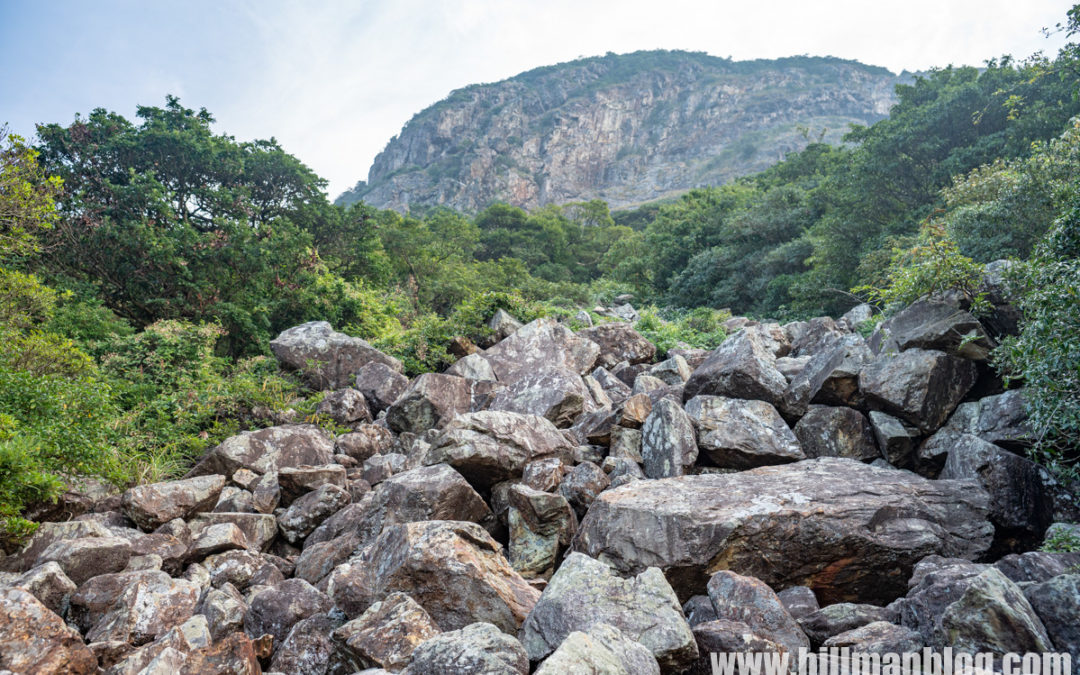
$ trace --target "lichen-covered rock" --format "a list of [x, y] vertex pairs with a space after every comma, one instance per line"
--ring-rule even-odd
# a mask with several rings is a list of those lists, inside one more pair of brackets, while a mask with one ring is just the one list
[[680, 355], [674, 355], [663, 361], [651, 367], [648, 371], [650, 375], [659, 379], [669, 385], [683, 385], [689, 378], [692, 371], [686, 361]]
[[278, 516], [278, 526], [282, 535], [289, 543], [296, 544], [317, 528], [324, 520], [348, 504], [351, 498], [346, 490], [336, 485], [326, 484], [311, 492], [305, 494], [294, 502], [285, 512]]
[[866, 417], [858, 411], [847, 407], [836, 407], [812, 405], [795, 426], [794, 433], [807, 457], [813, 458], [824, 457], [844, 457], [869, 462], [881, 456], [873, 435], [873, 431]]
[[347, 476], [345, 467], [335, 463], [317, 466], [283, 467], [278, 472], [279, 498], [280, 505], [287, 507], [297, 498], [324, 485], [333, 484], [343, 488], [347, 487]]
[[575, 631], [569, 634], [552, 654], [535, 670], [535, 675], [563, 675], [571, 673], [592, 673], [607, 675], [660, 675], [660, 667], [652, 653], [640, 643], [626, 637], [618, 628], [606, 623], [596, 623], [586, 631]]
[[715, 396], [696, 396], [686, 403], [686, 412], [697, 429], [697, 445], [718, 467], [744, 470], [761, 466], [799, 461], [806, 458], [795, 435], [772, 405], [763, 401], [742, 400]]
[[15, 673], [68, 673], [72, 675], [90, 675], [97, 672], [97, 660], [76, 630], [67, 626], [60, 617], [53, 613], [26, 590], [16, 587], [0, 588], [0, 668]]
[[332, 603], [326, 595], [301, 579], [288, 579], [255, 594], [251, 599], [249, 608], [244, 618], [244, 630], [250, 636], [273, 635], [275, 644], [284, 640], [291, 628], [299, 621], [316, 614], [328, 612], [332, 607]]
[[609, 367], [624, 361], [634, 364], [651, 362], [656, 353], [656, 347], [633, 328], [629, 323], [619, 322], [610, 322], [579, 331], [578, 336], [592, 341], [600, 347], [598, 366]]
[[442, 632], [423, 608], [404, 593], [396, 592], [371, 606], [360, 616], [334, 630], [333, 639], [346, 662], [352, 669], [377, 668], [398, 671], [406, 666], [417, 646]]
[[535, 490], [524, 485], [515, 485], [509, 489], [508, 499], [510, 506], [508, 513], [509, 539], [509, 560], [514, 569], [526, 577], [539, 577], [548, 575], [558, 565], [569, 545], [576, 530], [577, 520], [572, 507], [563, 496]]
[[871, 654], [879, 654], [894, 653], [898, 654], [918, 652], [925, 648], [920, 635], [913, 630], [885, 621], [875, 621], [830, 637], [821, 646], [826, 649], [837, 648], [847, 648], [852, 652]]
[[175, 518], [188, 518], [193, 514], [213, 509], [225, 484], [225, 475], [208, 475], [181, 480], [142, 485], [131, 488], [124, 493], [122, 499], [122, 507], [125, 514], [140, 527], [146, 530], [152, 530]]
[[934, 555], [923, 559], [915, 565], [909, 584], [907, 595], [896, 602], [900, 625], [917, 631], [925, 644], [937, 647], [946, 646], [942, 641], [941, 617], [947, 607], [959, 599], [975, 577], [985, 570], [988, 566], [960, 559], [950, 559]]
[[690, 418], [677, 402], [665, 398], [655, 404], [642, 426], [642, 454], [645, 475], [650, 478], [662, 478], [684, 475], [690, 471], [698, 457], [698, 449], [695, 432]]
[[602, 491], [606, 489], [610, 483], [609, 478], [600, 467], [590, 461], [583, 461], [568, 472], [560, 484], [559, 492], [569, 503], [578, 514], [584, 514], [588, 507]]
[[49, 545], [37, 558], [35, 566], [55, 561], [72, 581], [78, 586], [95, 576], [121, 571], [125, 568], [131, 556], [131, 544], [125, 539], [117, 537], [82, 537], [78, 538], [58, 540]]
[[350, 616], [357, 616], [372, 604], [395, 592], [405, 592], [424, 608], [441, 629], [454, 630], [478, 621], [491, 622], [506, 632], [515, 633], [540, 595], [509, 564], [502, 554], [502, 547], [481, 527], [474, 523], [447, 521], [425, 521], [389, 527], [349, 565], [340, 566], [328, 577], [327, 588], [336, 605]]
[[468, 379], [479, 381], [497, 381], [497, 378], [488, 360], [478, 353], [473, 353], [462, 358], [457, 361], [446, 370], [447, 374], [454, 375]]
[[87, 642], [119, 640], [139, 645], [152, 641], [174, 627], [186, 621], [193, 615], [199, 599], [201, 589], [193, 582], [181, 579], [174, 579], [164, 572], [150, 572], [138, 576], [127, 585], [114, 603], [86, 634]]
[[431, 638], [420, 644], [413, 652], [409, 666], [403, 671], [403, 675], [453, 674], [502, 675], [526, 675], [529, 671], [529, 661], [525, 651], [517, 640], [490, 623], [477, 622], [456, 630], [446, 632]]
[[283, 580], [283, 574], [266, 556], [247, 550], [235, 550], [212, 555], [201, 562], [210, 577], [211, 584], [215, 587], [220, 587], [225, 583], [230, 583], [243, 592], [251, 586], [266, 585], [275, 585]]
[[675, 669], [687, 665], [698, 657], [697, 647], [676, 595], [659, 569], [651, 568], [632, 578], [622, 579], [606, 564], [578, 553], [568, 556], [546, 587], [539, 600], [521, 628], [520, 638], [531, 660], [538, 661], [545, 659], [574, 631], [586, 632], [597, 623], [607, 623], [621, 630], [624, 635], [648, 648], [663, 668]]
[[299, 621], [293, 625], [285, 639], [278, 645], [274, 645], [274, 653], [269, 672], [292, 673], [307, 675], [324, 675], [330, 671], [335, 653], [335, 646], [331, 638], [332, 633], [341, 623], [326, 613], [318, 613]]
[[770, 349], [770, 345], [760, 333], [743, 330], [723, 342], [691, 375], [686, 383], [683, 396], [685, 401], [702, 394], [753, 400], [762, 400], [775, 405], [779, 404], [788, 385], [787, 381], [775, 366], [775, 355]]
[[593, 341], [576, 335], [566, 327], [549, 318], [540, 318], [518, 329], [510, 335], [481, 354], [488, 361], [500, 382], [509, 383], [525, 374], [552, 367], [562, 367], [583, 375], [592, 369], [600, 353], [600, 347]]
[[718, 619], [746, 624], [754, 634], [781, 646], [788, 653], [797, 655], [800, 649], [809, 649], [810, 643], [799, 624], [790, 614], [772, 589], [760, 580], [721, 570], [713, 575], [706, 587]]
[[522, 373], [506, 387], [496, 393], [489, 406], [489, 410], [509, 412], [544, 417], [560, 428], [570, 427], [580, 415], [595, 411], [597, 407], [592, 396], [578, 373], [565, 368], [550, 367], [527, 373]]
[[1019, 452], [1032, 445], [1033, 439], [1029, 426], [1023, 388], [959, 405], [944, 428], [974, 435], [985, 441]]
[[865, 365], [859, 375], [859, 388], [866, 397], [869, 405], [907, 421], [928, 433], [940, 428], [976, 381], [977, 369], [973, 362], [933, 350], [910, 349], [899, 354], [884, 353]]
[[313, 424], [277, 426], [250, 432], [243, 432], [227, 439], [206, 454], [189, 473], [190, 477], [218, 474], [231, 477], [238, 469], [245, 468], [259, 474], [275, 472], [280, 468], [308, 465], [323, 465], [333, 463], [334, 444], [320, 428]]
[[407, 388], [410, 380], [398, 370], [394, 369], [383, 363], [377, 362], [369, 362], [357, 372], [354, 384], [355, 389], [363, 394], [372, 412], [376, 414], [390, 407]]
[[873, 605], [850, 603], [836, 603], [822, 608], [798, 620], [800, 626], [814, 646], [820, 646], [829, 639], [842, 633], [853, 630], [874, 622], [891, 621], [896, 617], [892, 611]]
[[212, 513], [200, 514], [190, 520], [190, 529], [192, 536], [197, 537], [201, 534], [203, 530], [214, 525], [229, 524], [235, 525], [243, 535], [249, 549], [261, 552], [267, 550], [277, 533], [277, 522], [274, 516], [269, 514], [251, 513], [216, 512]]
[[955, 650], [972, 653], [989, 652], [999, 656], [1012, 652], [1020, 653], [1053, 651], [1054, 647], [1041, 621], [1021, 590], [997, 569], [989, 568], [973, 578], [959, 600], [946, 607], [941, 619], [944, 642]]
[[967, 481], [931, 481], [908, 472], [873, 467], [850, 459], [824, 458], [724, 475], [699, 475], [631, 483], [600, 494], [581, 523], [574, 548], [607, 562], [626, 575], [656, 566], [662, 569], [683, 598], [699, 592], [710, 574], [723, 568], [758, 578], [777, 589], [796, 584], [810, 586], [825, 601], [889, 602], [903, 593], [910, 571], [917, 560], [934, 553], [975, 558], [989, 550], [994, 530], [988, 520], [988, 496], [977, 484]]
[[293, 369], [301, 371], [312, 386], [321, 390], [346, 388], [363, 366], [371, 362], [382, 363], [395, 372], [400, 372], [404, 369], [398, 360], [379, 351], [363, 340], [333, 330], [330, 324], [324, 321], [316, 321], [299, 325], [285, 330], [269, 343], [272, 351], [281, 363]]
[[793, 586], [782, 590], [777, 595], [784, 607], [797, 621], [821, 608], [811, 588], [804, 586]]
[[77, 586], [67, 576], [56, 562], [49, 562], [30, 570], [15, 580], [11, 585], [22, 588], [32, 594], [51, 611], [61, 616], [65, 614], [68, 608], [72, 594], [76, 592]]
[[318, 405], [316, 409], [316, 414], [326, 416], [342, 426], [351, 426], [355, 424], [370, 423], [373, 419], [371, 411], [364, 395], [356, 389], [350, 388], [345, 388], [328, 393]]
[[344, 454], [358, 461], [362, 462], [375, 455], [391, 452], [394, 446], [394, 435], [389, 429], [376, 425], [361, 425], [352, 432], [338, 436], [335, 440], [336, 448], [340, 454]]
[[471, 392], [468, 380], [453, 375], [434, 373], [424, 373], [415, 379], [409, 386], [387, 410], [386, 423], [393, 430], [399, 433], [408, 432], [419, 434], [430, 429], [442, 428], [457, 415], [469, 412], [471, 408]]
[[573, 447], [550, 421], [541, 417], [507, 412], [483, 411], [461, 415], [448, 424], [426, 452], [423, 464], [445, 463], [454, 468], [479, 490], [488, 490], [494, 483], [513, 478], [519, 478], [525, 465], [533, 460], [551, 457], [570, 458]]
[[970, 313], [952, 304], [929, 299], [920, 299], [904, 308], [881, 325], [887, 336], [884, 348], [888, 350], [905, 350], [913, 348], [937, 350], [968, 359], [979, 361], [985, 361], [996, 344], [987, 334], [981, 323]]
[[250, 546], [247, 539], [242, 530], [233, 523], [224, 522], [205, 526], [194, 539], [189, 550], [190, 558], [194, 561], [199, 561], [210, 555], [230, 550], [246, 549]]
[[1080, 663], [1080, 574], [1073, 573], [1060, 575], [1043, 582], [1027, 586], [1023, 593], [1042, 622], [1050, 639], [1058, 651], [1070, 652], [1074, 664]]
[[232, 633], [243, 629], [243, 619], [249, 608], [242, 595], [232, 584], [225, 583], [219, 588], [210, 588], [203, 597], [198, 608], [198, 613], [206, 617], [210, 632], [213, 640], [219, 640]]

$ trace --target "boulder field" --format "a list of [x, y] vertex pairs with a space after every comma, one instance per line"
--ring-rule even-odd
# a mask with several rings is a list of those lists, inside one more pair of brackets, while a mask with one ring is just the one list
[[379, 675], [708, 673], [710, 651], [788, 651], [825, 646], [880, 652], [950, 647], [972, 652], [1068, 651], [1080, 663], [1080, 554], [1037, 552], [1051, 524], [1077, 519], [1049, 476], [1023, 454], [1030, 445], [1021, 389], [1004, 391], [986, 362], [999, 337], [953, 300], [926, 298], [881, 323], [867, 339], [857, 329], [871, 314], [865, 305], [840, 318], [781, 324], [732, 319], [728, 338], [713, 351], [673, 348], [663, 358], [629, 321], [616, 320], [577, 332], [550, 318], [522, 325], [500, 310], [487, 348], [464, 357], [446, 372], [406, 378], [398, 361], [320, 321], [285, 330], [270, 346], [284, 367], [299, 369], [313, 388], [328, 391], [318, 410], [341, 434], [313, 424], [292, 424], [244, 432], [209, 450], [183, 478], [97, 498], [67, 522], [45, 522], [18, 552], [0, 558], [0, 671], [16, 673]]

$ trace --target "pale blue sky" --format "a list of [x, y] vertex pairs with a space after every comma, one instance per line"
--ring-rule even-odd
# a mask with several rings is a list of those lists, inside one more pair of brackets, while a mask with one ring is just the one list
[[285, 148], [329, 180], [332, 198], [366, 176], [374, 156], [414, 113], [464, 85], [502, 79], [527, 69], [586, 56], [657, 48], [694, 50], [743, 60], [803, 54], [849, 57], [896, 71], [954, 64], [980, 65], [985, 59], [1007, 53], [1021, 58], [1041, 49], [1052, 55], [1064, 42], [1061, 35], [1046, 40], [1039, 30], [1062, 21], [1071, 2], [1043, 0], [903, 0], [738, 1], [712, 0], [331, 0], [316, 2], [273, 0], [0, 0], [0, 123], [7, 121], [16, 132], [32, 136], [35, 122], [70, 122], [76, 113], [103, 106], [132, 118], [136, 104], [161, 105], [166, 94], [177, 94], [187, 107], [206, 107], [219, 120], [215, 128], [244, 140], [276, 136]]

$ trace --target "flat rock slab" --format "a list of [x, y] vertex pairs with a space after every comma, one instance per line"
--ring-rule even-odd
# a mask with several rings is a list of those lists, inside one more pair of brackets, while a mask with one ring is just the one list
[[885, 604], [904, 594], [914, 563], [931, 554], [975, 559], [990, 548], [994, 531], [989, 519], [988, 494], [973, 481], [932, 481], [907, 472], [870, 466], [850, 459], [824, 458], [730, 474], [689, 476], [631, 483], [602, 493], [590, 508], [579, 529], [574, 548], [611, 564], [622, 573], [635, 574], [654, 566], [662, 569], [682, 600], [701, 592], [711, 574], [724, 569], [759, 578], [777, 590], [796, 585], [810, 586], [826, 602], [856, 601]]

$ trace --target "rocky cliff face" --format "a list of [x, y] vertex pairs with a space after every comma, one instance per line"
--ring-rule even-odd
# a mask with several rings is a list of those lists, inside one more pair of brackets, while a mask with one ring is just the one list
[[400, 209], [437, 204], [474, 212], [497, 200], [529, 208], [545, 204], [601, 198], [616, 207], [660, 198], [698, 186], [718, 184], [764, 168], [819, 137], [837, 143], [851, 123], [868, 124], [885, 117], [894, 100], [894, 85], [902, 78], [882, 69], [840, 59], [801, 57], [741, 62], [695, 53], [657, 51], [592, 58], [533, 70], [501, 82], [467, 87], [414, 116], [376, 158], [367, 179], [338, 199], [345, 203], [360, 200], [379, 207]]

